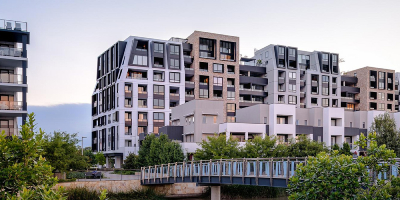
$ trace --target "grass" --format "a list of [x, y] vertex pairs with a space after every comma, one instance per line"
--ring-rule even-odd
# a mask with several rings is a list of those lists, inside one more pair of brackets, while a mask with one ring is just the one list
[[[128, 192], [118, 192], [120, 193], [107, 192], [107, 200], [129, 200], [133, 199], [142, 200], [161, 200], [165, 199], [164, 196], [158, 194], [153, 190], [149, 189], [146, 189], [142, 190], [132, 190]], [[100, 193], [95, 191], [88, 190], [87, 188], [75, 188], [67, 190], [67, 200], [98, 200], [100, 195]]]

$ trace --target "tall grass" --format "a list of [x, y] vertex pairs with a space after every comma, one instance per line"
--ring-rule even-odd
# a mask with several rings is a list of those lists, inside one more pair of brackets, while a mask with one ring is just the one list
[[[110, 200], [132, 200], [130, 199], [145, 200], [160, 200], [165, 199], [164, 196], [157, 194], [154, 190], [148, 189], [144, 189], [142, 190], [133, 190], [126, 192], [112, 193], [114, 192], [107, 192], [107, 199]], [[80, 187], [82, 188], [78, 188], [68, 189], [67, 192], [68, 200], [99, 200], [100, 192], [93, 191]]]
[[287, 188], [266, 187], [261, 186], [239, 185], [222, 185], [221, 188], [221, 196], [226, 199], [248, 198], [274, 198], [278, 197], [287, 196], [286, 189]]

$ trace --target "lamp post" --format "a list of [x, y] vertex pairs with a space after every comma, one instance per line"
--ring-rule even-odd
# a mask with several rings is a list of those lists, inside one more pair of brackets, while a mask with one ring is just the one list
[[81, 145], [82, 151], [82, 157], [83, 155], [83, 139], [88, 137], [82, 137], [82, 147]]

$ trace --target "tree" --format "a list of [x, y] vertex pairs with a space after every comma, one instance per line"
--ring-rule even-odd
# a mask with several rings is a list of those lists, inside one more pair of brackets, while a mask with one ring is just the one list
[[194, 156], [195, 159], [199, 160], [220, 159], [227, 159], [240, 157], [240, 150], [238, 145], [238, 141], [234, 139], [231, 136], [227, 141], [225, 133], [222, 133], [218, 135], [215, 135], [215, 137], [208, 137], [208, 141], [204, 140], [200, 143], [201, 148], [196, 149]]
[[370, 130], [371, 132], [375, 132], [377, 136], [376, 139], [378, 145], [381, 145], [385, 144], [388, 149], [394, 150], [397, 156], [400, 156], [400, 134], [396, 127], [396, 123], [394, 119], [390, 117], [391, 116], [387, 113], [383, 114], [382, 114], [375, 117], [373, 122], [371, 125]]
[[[5, 136], [4, 132], [0, 134], [0, 199], [19, 199], [21, 198], [16, 196], [21, 192], [20, 196], [30, 194], [31, 198], [24, 198], [27, 199], [39, 199], [53, 195], [54, 199], [59, 199], [62, 191], [49, 191], [56, 184], [57, 179], [53, 177], [51, 166], [42, 155], [44, 142], [43, 137], [44, 133], [40, 128], [38, 133], [36, 130], [34, 115], [33, 113], [28, 115], [28, 119], [24, 125], [22, 125], [21, 138], [14, 136], [11, 138]], [[51, 194], [50, 192], [56, 192]]]
[[130, 153], [126, 158], [124, 162], [123, 168], [126, 169], [140, 169], [139, 156], [134, 154], [135, 153]]
[[255, 138], [251, 140], [247, 140], [245, 145], [242, 151], [243, 151], [241, 158], [242, 157], [251, 158], [255, 158], [259, 157], [260, 158], [264, 158], [271, 157], [273, 154], [273, 150], [276, 144], [276, 139], [272, 137], [266, 136], [263, 140], [261, 137], [257, 136]]
[[338, 154], [340, 151], [334, 150], [331, 155], [323, 152], [314, 157], [308, 157], [307, 165], [298, 164], [295, 175], [290, 178], [290, 182], [288, 186], [288, 191], [290, 195], [289, 199], [389, 199], [391, 194], [397, 194], [398, 189], [391, 187], [390, 181], [378, 180], [378, 174], [388, 172], [390, 168], [389, 166], [395, 163], [395, 155], [393, 150], [386, 149], [385, 145], [378, 146], [376, 140], [376, 133], [371, 133], [366, 137], [361, 133], [360, 139], [356, 144], [363, 148], [367, 147], [367, 157], [360, 156], [354, 161], [351, 155]]
[[296, 142], [291, 144], [288, 148], [288, 156], [294, 157], [298, 157], [315, 156], [319, 153], [322, 152], [328, 152], [328, 150], [324, 145], [324, 143], [308, 139], [306, 135], [299, 135]]
[[84, 149], [84, 156], [86, 156], [88, 160], [88, 163], [93, 166], [97, 164], [98, 163], [96, 159], [95, 154], [93, 154], [91, 147], [87, 147], [85, 148]]
[[343, 146], [340, 150], [340, 153], [346, 155], [352, 155], [351, 151], [349, 150], [351, 150], [350, 146], [346, 141], [344, 144], [343, 142]]
[[69, 134], [65, 132], [56, 132], [56, 131], [52, 134], [45, 135], [44, 140], [44, 156], [50, 163], [55, 170], [64, 171], [71, 169], [86, 169], [88, 166], [87, 161], [88, 159], [81, 155], [80, 149], [78, 149], [77, 145], [79, 141], [76, 133], [72, 134]]
[[106, 164], [106, 159], [103, 153], [104, 152], [97, 152], [95, 155], [96, 160], [99, 165], [104, 166], [102, 165]]
[[146, 136], [139, 151], [139, 157], [138, 159], [141, 166], [148, 166], [164, 164], [176, 162], [182, 162], [184, 159], [184, 155], [181, 146], [177, 143], [170, 140], [166, 134], [161, 134], [158, 138], [153, 134]]

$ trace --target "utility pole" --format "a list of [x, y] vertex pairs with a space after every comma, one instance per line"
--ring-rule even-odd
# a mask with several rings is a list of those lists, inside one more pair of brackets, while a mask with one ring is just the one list
[[82, 137], [82, 147], [81, 145], [82, 151], [82, 157], [83, 155], [83, 148], [84, 150], [83, 145], [83, 139], [88, 137]]

